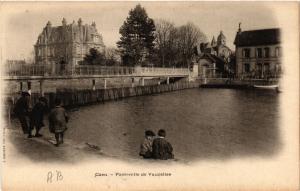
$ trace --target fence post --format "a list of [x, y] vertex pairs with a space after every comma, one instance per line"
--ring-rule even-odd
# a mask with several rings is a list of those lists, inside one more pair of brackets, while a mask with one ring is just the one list
[[141, 85], [144, 86], [144, 78], [141, 78]]
[[44, 96], [44, 91], [43, 87], [44, 83], [44, 80], [40, 80], [40, 96], [44, 97], [42, 96]]
[[107, 85], [106, 78], [104, 78], [104, 89], [107, 89]]
[[31, 82], [29, 80], [27, 83], [28, 91], [28, 92], [31, 96]]
[[133, 89], [134, 85], [134, 78], [132, 78], [132, 83], [131, 84]]
[[20, 92], [23, 92], [23, 83], [24, 82], [20, 81]]
[[95, 79], [92, 80], [93, 87], [92, 88], [94, 92], [96, 90], [95, 83], [96, 83]]

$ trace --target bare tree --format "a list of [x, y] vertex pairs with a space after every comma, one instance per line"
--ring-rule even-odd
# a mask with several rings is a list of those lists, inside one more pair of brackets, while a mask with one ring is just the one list
[[194, 54], [194, 48], [202, 42], [206, 42], [208, 40], [207, 39], [204, 33], [196, 26], [192, 23], [186, 23], [188, 24], [179, 27], [178, 30], [178, 36], [177, 40], [179, 53], [181, 58], [180, 60], [182, 64], [182, 65], [187, 66], [189, 67], [191, 63], [191, 60]]
[[169, 67], [171, 64], [171, 58], [173, 58], [175, 48], [176, 36], [176, 29], [173, 23], [170, 22], [165, 20], [160, 19], [155, 22], [156, 31], [155, 34], [155, 43], [160, 61], [162, 66], [166, 66], [166, 59]]
[[158, 57], [161, 64], [161, 66], [175, 66], [173, 65], [180, 66], [189, 67], [193, 56], [195, 51], [195, 47], [202, 42], [206, 42], [206, 37], [204, 33], [196, 26], [192, 23], [188, 23], [185, 25], [179, 27], [175, 27], [173, 23], [165, 20], [159, 20], [155, 22], [156, 30], [155, 37], [156, 37], [155, 41], [157, 57]]

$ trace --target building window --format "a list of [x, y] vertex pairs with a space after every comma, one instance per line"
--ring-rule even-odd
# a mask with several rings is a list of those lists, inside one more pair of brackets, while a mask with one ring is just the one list
[[275, 48], [275, 53], [276, 57], [280, 57], [280, 48], [278, 47]]
[[268, 63], [264, 63], [264, 69], [263, 67], [264, 74], [269, 74], [270, 70], [270, 64]]
[[256, 69], [255, 73], [256, 77], [261, 78], [263, 74], [262, 71], [263, 73], [262, 68], [262, 63], [257, 63], [256, 65]]
[[244, 71], [245, 73], [249, 73], [250, 71], [250, 64], [249, 63], [245, 63], [244, 66]]
[[280, 76], [282, 72], [281, 68], [281, 64], [280, 63], [276, 63], [275, 68], [275, 76], [276, 74], [275, 78], [276, 77]]
[[257, 48], [257, 58], [262, 58], [262, 48]]
[[244, 50], [243, 48], [243, 56], [246, 58], [250, 58], [250, 49], [249, 48], [245, 48]]
[[269, 58], [270, 54], [270, 49], [268, 48], [264, 48], [264, 56], [265, 58]]

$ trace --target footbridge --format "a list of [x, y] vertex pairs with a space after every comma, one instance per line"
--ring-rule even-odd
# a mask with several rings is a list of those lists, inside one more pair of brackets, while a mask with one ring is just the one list
[[144, 86], [144, 80], [151, 78], [165, 79], [166, 83], [169, 83], [170, 78], [186, 78], [190, 76], [190, 72], [188, 68], [171, 68], [149, 67], [140, 67], [108, 66], [77, 66], [70, 69], [61, 68], [55, 69], [48, 66], [42, 65], [25, 65], [15, 69], [10, 69], [1, 77], [5, 81], [15, 81], [20, 82], [20, 90], [22, 90], [22, 82], [27, 82], [28, 90], [32, 89], [30, 84], [36, 81], [40, 83], [40, 92], [43, 93], [43, 82], [46, 80], [88, 79], [92, 79], [91, 80], [93, 87], [95, 87], [96, 79], [101, 78], [104, 80], [104, 88], [106, 88], [106, 79], [115, 78], [132, 78], [132, 86], [137, 78], [142, 86]]
[[16, 70], [11, 70], [7, 71], [3, 77], [4, 80], [30, 80], [59, 79], [63, 79], [96, 78], [107, 78], [130, 77], [189, 77], [189, 70], [186, 68], [171, 68], [149, 67], [127, 67], [115, 66], [111, 67], [97, 66], [77, 66], [71, 69], [67, 70], [59, 70], [53, 71], [49, 68], [45, 66], [31, 65], [33, 66], [23, 66]]

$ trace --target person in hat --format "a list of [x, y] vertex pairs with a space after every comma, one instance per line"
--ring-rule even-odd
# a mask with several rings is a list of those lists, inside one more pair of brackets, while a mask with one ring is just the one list
[[[22, 91], [21, 96], [17, 101], [14, 108], [14, 113], [20, 121], [23, 133], [26, 134], [29, 132], [29, 127], [27, 117], [29, 113], [29, 106], [30, 94], [27, 92], [23, 92]], [[32, 136], [28, 136], [29, 138]]]
[[44, 118], [44, 114], [47, 112], [48, 108], [48, 102], [46, 98], [44, 97], [40, 97], [38, 100], [38, 101], [34, 106], [31, 113], [30, 118], [30, 123], [29, 136], [32, 136], [32, 131], [35, 127], [36, 132], [35, 135], [35, 137], [40, 137], [43, 135], [39, 133], [40, 129], [44, 126], [43, 120]]
[[152, 157], [155, 159], [165, 160], [169, 159], [173, 159], [174, 157], [172, 145], [165, 139], [166, 135], [166, 131], [164, 129], [160, 129], [158, 132], [158, 136], [157, 138], [153, 140], [152, 149]]
[[139, 155], [142, 156], [147, 159], [147, 158], [151, 158], [152, 156], [152, 146], [153, 140], [155, 136], [155, 133], [153, 131], [149, 130], [145, 131], [145, 138], [142, 144], [141, 143], [140, 151]]
[[69, 119], [67, 114], [65, 110], [62, 106], [61, 104], [61, 100], [58, 98], [56, 99], [55, 100], [55, 108], [52, 109], [49, 115], [49, 128], [50, 132], [55, 134], [56, 143], [55, 146], [58, 146], [63, 143], [64, 133], [67, 128], [66, 125]]

